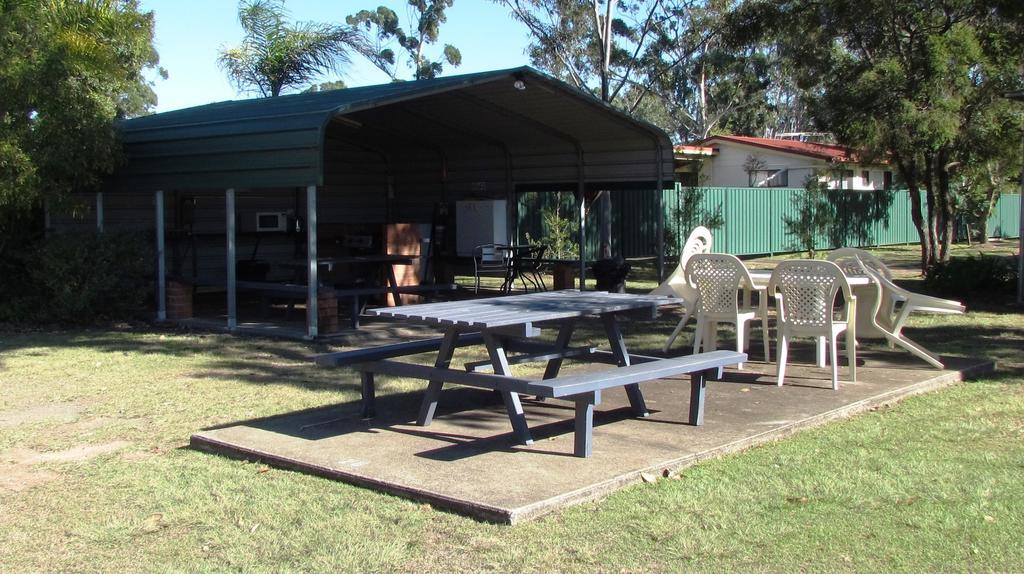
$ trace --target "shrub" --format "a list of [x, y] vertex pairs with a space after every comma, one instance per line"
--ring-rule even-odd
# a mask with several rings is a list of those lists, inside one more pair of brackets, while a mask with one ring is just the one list
[[994, 256], [981, 254], [977, 257], [955, 258], [948, 262], [938, 264], [929, 269], [925, 279], [925, 284], [930, 290], [938, 293], [962, 297], [979, 294], [998, 294], [1015, 292], [1017, 281], [1017, 256]]
[[0, 318], [16, 322], [33, 321], [50, 321], [81, 324], [103, 319], [113, 320], [131, 318], [143, 309], [151, 288], [152, 250], [140, 234], [133, 233], [58, 233], [44, 240], [24, 260], [21, 295], [5, 302], [0, 311]]
[[809, 258], [813, 259], [818, 248], [819, 242], [833, 226], [836, 220], [835, 210], [830, 200], [828, 184], [815, 178], [809, 178], [805, 183], [804, 192], [799, 196], [798, 213], [796, 217], [784, 216], [783, 221], [787, 234], [793, 238], [789, 248], [806, 252]]
[[569, 260], [577, 258], [579, 253], [577, 237], [578, 223], [571, 217], [562, 217], [560, 204], [556, 203], [551, 207], [541, 208], [541, 219], [543, 234], [539, 239], [533, 238], [527, 231], [526, 236], [528, 244], [533, 246], [546, 245], [547, 249], [544, 255], [546, 259]]

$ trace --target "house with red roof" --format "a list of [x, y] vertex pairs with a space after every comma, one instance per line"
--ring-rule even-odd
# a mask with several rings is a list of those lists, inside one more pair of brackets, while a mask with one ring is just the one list
[[705, 139], [694, 146], [676, 146], [687, 148], [686, 155], [691, 155], [698, 149], [703, 157], [699, 167], [699, 185], [714, 187], [782, 187], [799, 188], [804, 186], [807, 180], [815, 178], [828, 182], [830, 188], [868, 191], [886, 189], [892, 186], [892, 168], [884, 163], [863, 162], [855, 150], [839, 145], [792, 140], [725, 135]]

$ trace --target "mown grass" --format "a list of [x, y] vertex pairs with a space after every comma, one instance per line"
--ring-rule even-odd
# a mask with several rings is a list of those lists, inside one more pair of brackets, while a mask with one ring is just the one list
[[[1024, 357], [1024, 313], [990, 300], [966, 316], [916, 320], [909, 334], [944, 354], [992, 357], [1001, 363], [994, 376], [927, 395], [688, 469], [680, 478], [627, 488], [606, 498], [515, 527], [481, 523], [418, 503], [323, 479], [186, 449], [189, 434], [205, 426], [355, 399], [359, 393], [354, 375], [313, 368], [307, 358], [324, 347], [213, 335], [126, 329], [48, 333], [0, 332], [0, 472], [49, 477], [19, 491], [0, 488], [0, 572], [104, 571], [295, 572], [563, 572], [1020, 571], [1024, 558]], [[78, 462], [13, 463], [26, 452], [52, 452], [124, 441], [122, 449]], [[675, 322], [667, 319], [628, 327], [633, 349], [658, 348]], [[4, 422], [4, 414], [73, 404], [78, 409], [15, 424]], [[384, 380], [381, 393], [417, 388], [416, 384]]]

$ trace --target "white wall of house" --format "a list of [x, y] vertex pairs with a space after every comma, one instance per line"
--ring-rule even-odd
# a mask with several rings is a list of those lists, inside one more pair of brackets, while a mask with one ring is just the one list
[[[818, 173], [824, 173], [832, 166], [824, 160], [808, 156], [777, 151], [739, 143], [716, 140], [705, 144], [717, 148], [717, 153], [703, 161], [700, 177], [701, 185], [713, 187], [782, 187], [799, 188]], [[829, 185], [830, 189], [876, 190], [884, 189], [885, 166], [860, 166], [850, 165], [843, 168], [849, 171], [845, 177], [830, 176]], [[751, 181], [751, 174], [748, 170], [749, 161], [753, 156], [763, 167]]]

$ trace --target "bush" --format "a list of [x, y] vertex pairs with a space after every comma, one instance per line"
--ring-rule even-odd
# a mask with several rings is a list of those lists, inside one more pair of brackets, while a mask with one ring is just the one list
[[83, 324], [103, 319], [112, 320], [132, 318], [146, 307], [147, 296], [151, 293], [153, 251], [141, 235], [133, 233], [58, 233], [44, 240], [24, 259], [19, 295], [4, 302], [0, 308], [0, 319], [17, 322], [44, 321]]
[[797, 217], [783, 217], [786, 233], [793, 238], [789, 248], [796, 250], [802, 250], [807, 253], [809, 259], [813, 259], [818, 248], [819, 239], [825, 236], [833, 226], [836, 220], [835, 209], [830, 200], [828, 184], [810, 177], [805, 183], [804, 192], [799, 196], [798, 213]]
[[1014, 293], [1017, 283], [1017, 256], [989, 256], [981, 254], [977, 257], [955, 258], [948, 262], [933, 266], [926, 275], [925, 284], [930, 290], [938, 293], [962, 297], [980, 294], [994, 294]]
[[541, 208], [541, 219], [543, 234], [541, 238], [535, 240], [527, 231], [526, 235], [527, 243], [532, 246], [537, 246], [546, 245], [545, 258], [559, 260], [570, 260], [578, 258], [579, 249], [577, 238], [578, 223], [571, 217], [562, 217], [560, 203], [556, 203], [554, 206]]

